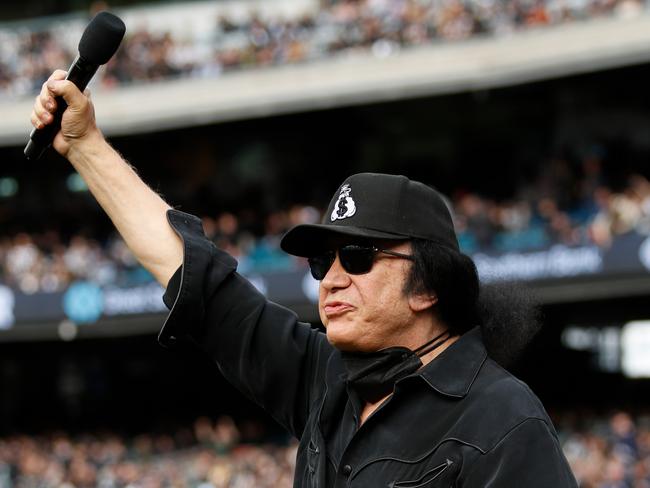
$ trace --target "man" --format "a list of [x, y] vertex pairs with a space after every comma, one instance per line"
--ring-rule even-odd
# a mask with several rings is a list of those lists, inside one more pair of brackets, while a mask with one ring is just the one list
[[264, 408], [300, 441], [295, 476], [295, 487], [573, 487], [577, 486], [562, 453], [553, 426], [533, 392], [488, 358], [479, 324], [478, 281], [473, 263], [460, 253], [450, 214], [438, 192], [401, 176], [366, 174], [350, 176], [335, 193], [321, 225], [301, 225], [288, 232], [281, 246], [292, 254], [308, 257], [313, 276], [320, 281], [319, 312], [327, 334], [300, 323], [292, 312], [269, 302], [236, 272], [236, 261], [205, 238], [198, 218], [171, 209], [159, 196], [149, 189], [104, 139], [95, 125], [91, 102], [57, 70], [43, 88], [34, 105], [32, 121], [37, 128], [51, 122], [58, 95], [69, 103], [53, 145], [78, 171], [139, 260], [167, 290], [164, 299], [171, 310], [158, 339], [165, 345], [188, 339], [212, 356], [227, 379]]

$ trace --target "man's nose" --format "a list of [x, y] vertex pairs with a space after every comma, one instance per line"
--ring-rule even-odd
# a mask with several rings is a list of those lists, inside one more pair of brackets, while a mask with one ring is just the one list
[[349, 275], [342, 266], [337, 253], [337, 255], [332, 265], [321, 282], [321, 285], [328, 290], [332, 290], [349, 286], [350, 282], [350, 277]]

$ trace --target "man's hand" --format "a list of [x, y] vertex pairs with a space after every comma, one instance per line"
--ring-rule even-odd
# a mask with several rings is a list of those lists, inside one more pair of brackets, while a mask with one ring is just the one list
[[59, 96], [63, 98], [68, 106], [63, 115], [61, 129], [52, 143], [55, 150], [65, 157], [68, 157], [70, 150], [74, 147], [102, 136], [96, 125], [93, 105], [89, 98], [91, 93], [87, 90], [82, 94], [72, 82], [65, 80], [67, 73], [62, 70], [56, 70], [43, 85], [40, 93], [36, 98], [31, 116], [31, 121], [35, 128], [41, 128], [53, 122], [53, 115], [57, 109], [57, 101], [55, 97]]
[[84, 180], [93, 195], [111, 219], [131, 250], [142, 265], [152, 273], [162, 286], [167, 286], [168, 281], [183, 260], [183, 247], [180, 239], [167, 222], [166, 212], [170, 207], [140, 179], [133, 169], [106, 141], [96, 125], [93, 106], [89, 99], [88, 92], [82, 94], [73, 83], [65, 80], [66, 72], [58, 70], [45, 82], [39, 95], [36, 99], [31, 117], [32, 124], [38, 128], [52, 123], [57, 104], [55, 97], [61, 96], [68, 105], [62, 117], [61, 129], [53, 141], [54, 149], [68, 159]]

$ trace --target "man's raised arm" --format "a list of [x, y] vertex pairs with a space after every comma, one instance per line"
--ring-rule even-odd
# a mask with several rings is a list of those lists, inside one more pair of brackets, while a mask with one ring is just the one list
[[112, 221], [140, 263], [149, 271], [162, 286], [166, 287], [170, 278], [183, 261], [182, 241], [166, 221], [166, 211], [171, 207], [143, 182], [129, 164], [109, 145], [96, 125], [93, 106], [86, 91], [83, 95], [73, 83], [64, 80], [66, 73], [58, 69], [43, 86], [41, 92], [36, 99], [31, 117], [32, 124], [39, 128], [52, 122], [52, 115], [56, 109], [55, 96], [61, 96], [69, 104], [63, 115], [60, 132], [56, 136], [53, 143], [55, 150], [68, 159], [85, 181], [93, 195]]

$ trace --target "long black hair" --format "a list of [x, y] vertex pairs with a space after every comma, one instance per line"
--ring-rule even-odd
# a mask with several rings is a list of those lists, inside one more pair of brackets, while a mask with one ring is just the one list
[[433, 293], [438, 297], [434, 310], [440, 320], [447, 325], [452, 334], [459, 335], [478, 325], [481, 329], [484, 342], [491, 358], [506, 367], [512, 365], [539, 330], [541, 323], [539, 309], [531, 293], [519, 284], [480, 285], [476, 267], [471, 258], [460, 252], [424, 239], [411, 239], [412, 253], [414, 258], [410, 272], [405, 285], [405, 293]]

